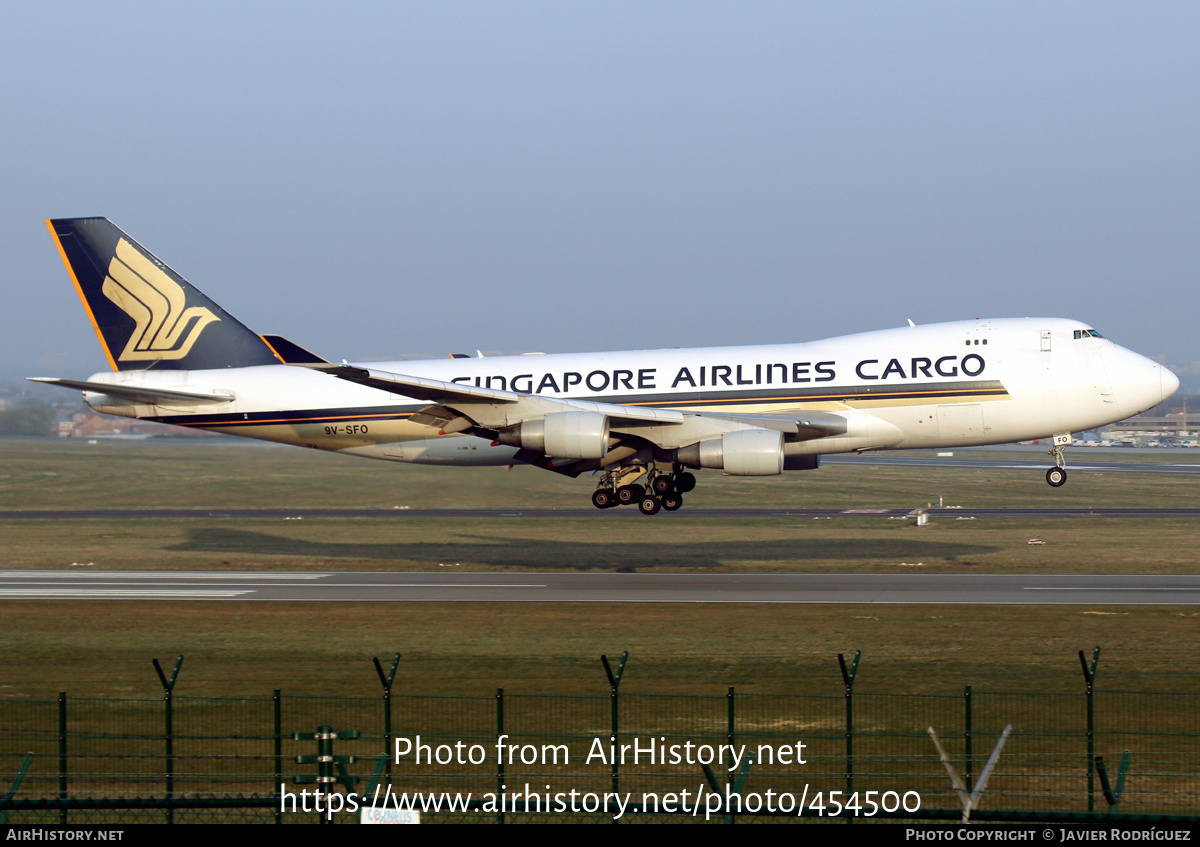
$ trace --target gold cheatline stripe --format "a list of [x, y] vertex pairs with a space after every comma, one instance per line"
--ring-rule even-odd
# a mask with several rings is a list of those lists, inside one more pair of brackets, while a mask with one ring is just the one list
[[178, 426], [193, 426], [206, 427], [282, 423], [300, 423], [316, 421], [350, 420], [384, 418], [409, 418], [415, 413], [378, 413], [376, 414], [365, 414], [330, 416], [318, 416], [307, 418], [295, 418], [248, 420], [237, 420], [206, 422], [194, 422], [172, 423]]
[[100, 329], [71, 264], [62, 246], [59, 238], [50, 219], [46, 219], [45, 222], [48, 228], [66, 268], [79, 296], [112, 370], [117, 372], [118, 368], [106, 341]]
[[[306, 418], [263, 419], [254, 421], [244, 420], [234, 420], [222, 422], [191, 422], [174, 424], [181, 426], [201, 426], [205, 427], [277, 423], [298, 423], [328, 420], [347, 420], [377, 418], [396, 418], [411, 417], [412, 413], [378, 413], [331, 416], [317, 416]], [[681, 403], [669, 401], [652, 401], [621, 404], [631, 406], [665, 406], [669, 408], [682, 407], [704, 403], [759, 402], [783, 402], [797, 400], [809, 402], [845, 399], [847, 394], [773, 398], [731, 398], [691, 401]], [[933, 390], [922, 392], [894, 392], [882, 394], [874, 394], [864, 397], [854, 395], [856, 399], [882, 399], [901, 394], [916, 394], [920, 396], [953, 395], [975, 396], [984, 391], [1007, 396], [1007, 390], [1003, 388], [997, 389], [983, 389], [969, 394], [962, 390]]]
[[738, 397], [693, 400], [680, 402], [662, 401], [630, 402], [622, 405], [637, 406], [649, 406], [666, 405], [670, 407], [687, 406], [701, 404], [722, 403], [785, 402], [790, 401], [819, 402], [836, 401], [853, 402], [865, 400], [884, 399], [901, 395], [915, 395], [919, 397], [943, 395], [976, 396], [986, 393], [1008, 396], [1005, 388], [971, 390], [955, 389], [916, 391], [900, 391], [884, 393], [874, 393], [862, 395], [850, 393], [785, 397], [744, 398]]

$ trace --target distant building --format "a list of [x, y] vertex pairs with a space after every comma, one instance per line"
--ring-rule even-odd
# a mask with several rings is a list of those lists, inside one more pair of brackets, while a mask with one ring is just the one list
[[153, 422], [145, 422], [126, 418], [104, 415], [92, 412], [77, 412], [68, 419], [58, 423], [58, 436], [65, 438], [91, 438], [113, 436], [127, 437], [132, 436], [184, 436], [207, 437], [212, 434]]

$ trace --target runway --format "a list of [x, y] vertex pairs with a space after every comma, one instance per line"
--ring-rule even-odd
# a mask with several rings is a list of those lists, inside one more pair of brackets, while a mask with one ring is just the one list
[[[630, 519], [647, 520], [635, 507], [600, 510], [589, 507], [556, 509], [352, 509], [295, 508], [291, 509], [90, 509], [68, 510], [0, 510], [0, 520], [63, 520], [212, 519], [383, 518], [401, 520], [428, 518], [452, 518], [460, 520], [510, 518], [555, 518], [611, 520]], [[1200, 508], [968, 508], [952, 507], [926, 509], [932, 519], [1049, 518], [1200, 518]], [[750, 508], [693, 508], [686, 506], [677, 512], [660, 512], [653, 520], [685, 520], [691, 518], [865, 518], [902, 519], [913, 511], [913, 506], [861, 509]]]
[[1102, 575], [888, 574], [772, 574], [750, 575], [697, 574], [543, 573], [458, 573], [358, 572], [330, 573], [135, 571], [38, 571], [0, 570], [0, 600], [347, 602], [486, 602], [848, 604], [1052, 605], [1200, 605], [1200, 575]]
[[[891, 456], [879, 453], [859, 455], [855, 454], [830, 454], [821, 456], [821, 464], [837, 464], [898, 467], [1027, 470], [1045, 472], [1054, 463], [1044, 452], [1014, 451], [1012, 458], [996, 459], [972, 459], [969, 453], [940, 457], [934, 455], [920, 456]], [[1088, 461], [1076, 452], [1068, 455], [1067, 468], [1068, 474], [1093, 472], [1108, 473], [1136, 473], [1190, 475], [1200, 475], [1200, 462], [1152, 462], [1132, 461], [1122, 462]]]

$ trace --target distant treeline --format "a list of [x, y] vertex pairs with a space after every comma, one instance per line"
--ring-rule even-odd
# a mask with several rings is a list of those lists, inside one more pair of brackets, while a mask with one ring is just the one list
[[57, 418], [55, 409], [45, 405], [27, 405], [0, 410], [0, 436], [48, 436], [57, 434]]

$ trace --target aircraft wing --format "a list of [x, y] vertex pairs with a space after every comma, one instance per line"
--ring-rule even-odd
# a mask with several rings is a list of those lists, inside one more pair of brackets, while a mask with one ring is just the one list
[[[302, 365], [348, 381], [432, 403], [414, 414], [410, 420], [436, 429], [442, 434], [469, 432], [520, 445], [533, 444], [541, 454], [554, 457], [558, 452], [538, 434], [532, 442], [503, 432], [537, 425], [554, 417], [566, 420], [560, 413], [577, 413], [569, 428], [590, 432], [596, 443], [611, 436], [622, 439], [628, 450], [635, 444], [676, 449], [738, 430], [767, 430], [780, 433], [784, 441], [797, 442], [846, 434], [849, 422], [846, 416], [831, 412], [814, 411], [768, 414], [743, 414], [699, 413], [526, 394], [394, 373], [355, 366], [324, 363]], [[593, 452], [603, 456], [607, 448], [593, 448]], [[577, 452], [570, 447], [566, 459]]]
[[443, 381], [345, 365], [306, 365], [312, 369], [321, 370], [341, 379], [437, 404], [473, 418], [480, 427], [493, 428], [491, 421], [505, 427], [550, 413], [566, 411], [586, 411], [606, 415], [615, 423], [634, 422], [661, 424], [682, 424], [686, 418], [682, 412], [580, 400], [551, 398], [541, 395], [526, 394]]
[[836, 413], [816, 411], [798, 411], [791, 415], [777, 414], [755, 414], [733, 415], [700, 413], [696, 416], [778, 431], [784, 433], [786, 441], [802, 441], [831, 436], [845, 434], [848, 429], [848, 421], [846, 417]]

